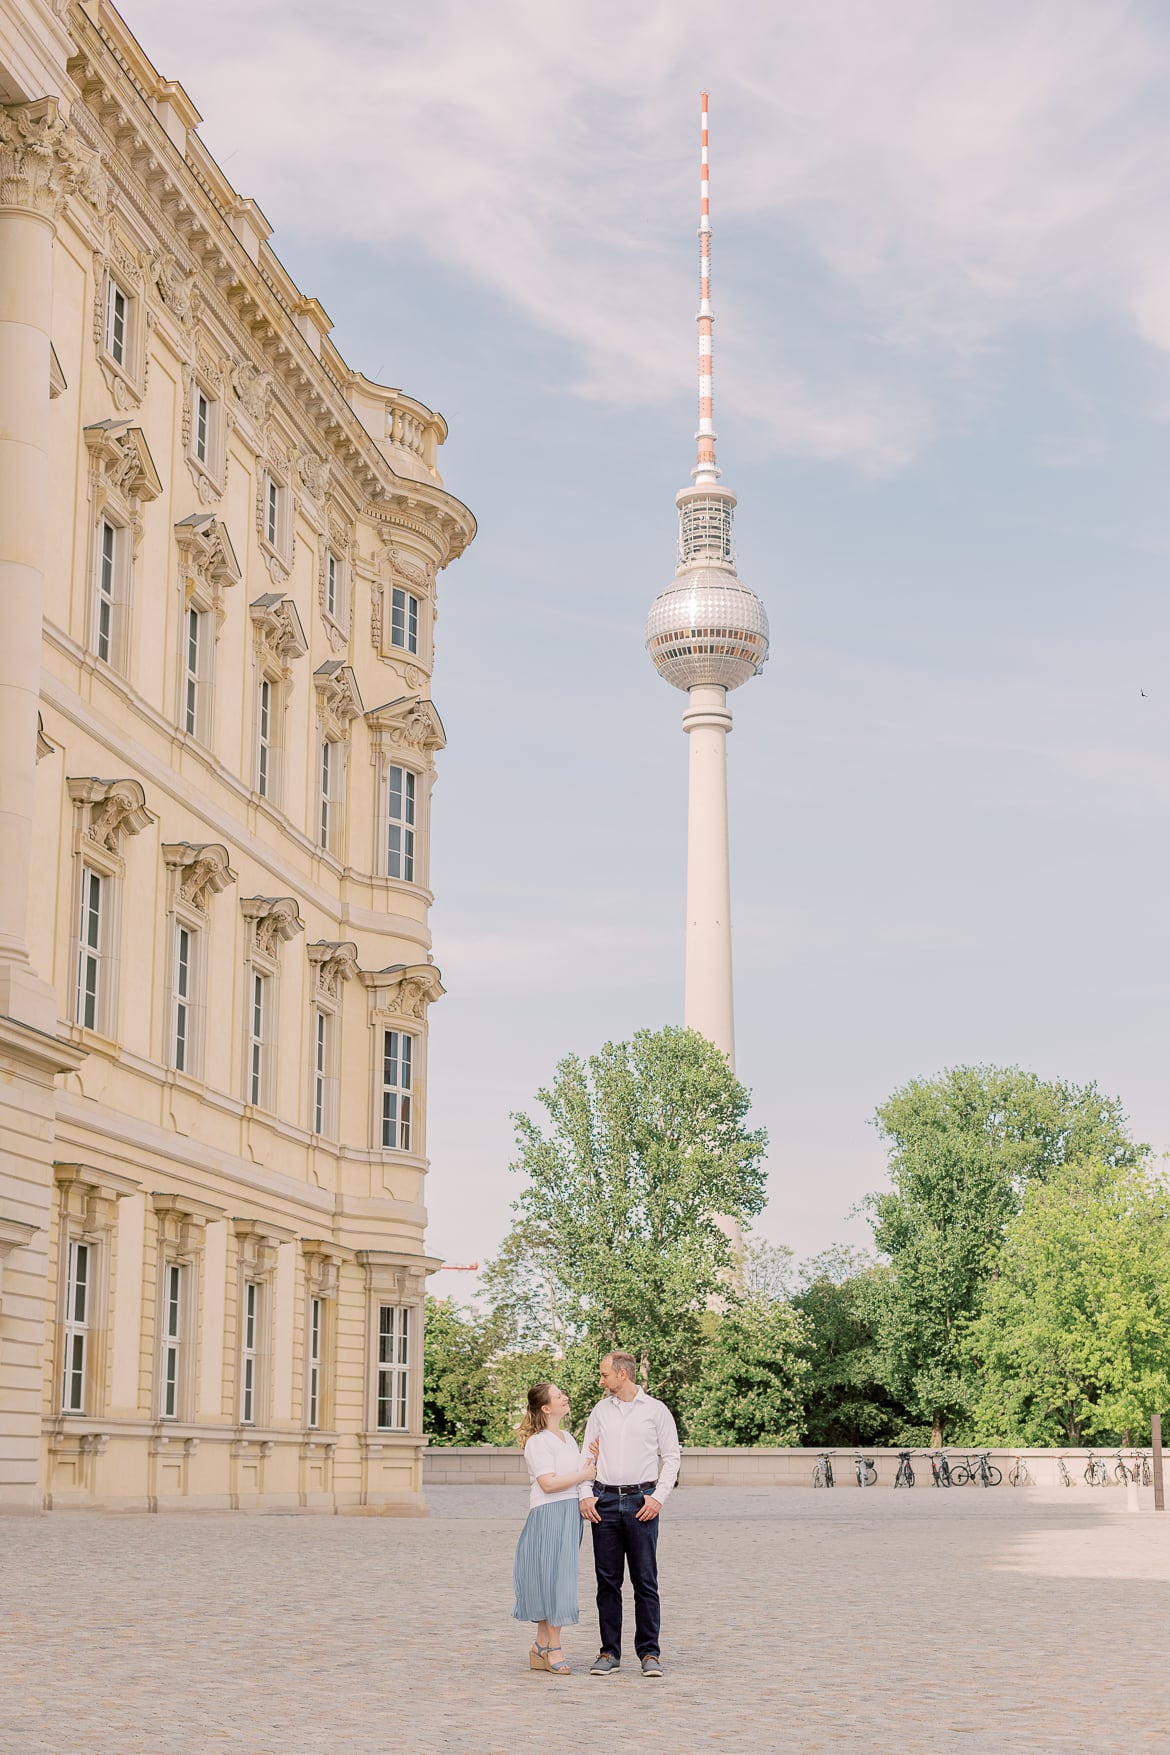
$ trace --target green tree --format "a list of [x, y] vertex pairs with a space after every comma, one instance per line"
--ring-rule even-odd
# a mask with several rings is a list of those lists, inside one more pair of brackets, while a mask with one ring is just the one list
[[877, 1308], [884, 1271], [866, 1251], [837, 1246], [803, 1263], [792, 1303], [805, 1322], [805, 1351], [809, 1369], [803, 1388], [806, 1407], [803, 1442], [813, 1446], [888, 1444], [904, 1436], [906, 1442], [921, 1442], [924, 1434], [907, 1431], [907, 1413], [882, 1382], [877, 1337]]
[[528, 1177], [516, 1208], [534, 1229], [557, 1290], [556, 1303], [567, 1334], [589, 1341], [596, 1353], [620, 1345], [638, 1357], [643, 1381], [671, 1401], [691, 1377], [701, 1344], [701, 1316], [734, 1264], [719, 1215], [747, 1222], [764, 1206], [765, 1180], [761, 1164], [767, 1136], [744, 1125], [751, 1099], [719, 1051], [693, 1030], [639, 1031], [630, 1043], [608, 1044], [585, 1063], [574, 1055], [559, 1063], [552, 1087], [537, 1094], [547, 1118], [545, 1131], [526, 1115], [516, 1115], [518, 1158], [513, 1167]]
[[499, 1418], [491, 1364], [499, 1345], [500, 1324], [491, 1317], [482, 1317], [449, 1301], [426, 1297], [424, 1344], [424, 1429], [433, 1445], [469, 1445], [493, 1441]]
[[806, 1334], [804, 1320], [789, 1303], [749, 1297], [719, 1316], [703, 1353], [701, 1373], [684, 1393], [682, 1405], [684, 1433], [688, 1443], [705, 1446], [780, 1446], [798, 1444], [804, 1417], [803, 1385], [809, 1369], [805, 1351]]
[[794, 1252], [785, 1245], [773, 1245], [749, 1232], [745, 1232], [740, 1269], [740, 1276], [745, 1294], [768, 1302], [782, 1301], [789, 1297], [794, 1276]]
[[982, 1374], [974, 1411], [980, 1440], [991, 1443], [1079, 1444], [1087, 1440], [1130, 1443], [1133, 1431], [1148, 1432], [1150, 1414], [1170, 1408], [1170, 1190], [1142, 1166], [1072, 1163], [1025, 1189], [1019, 1214], [1009, 1222], [995, 1277], [985, 1288], [982, 1311], [970, 1329], [967, 1348]]
[[877, 1308], [877, 1337], [883, 1380], [916, 1419], [930, 1424], [932, 1444], [941, 1444], [948, 1424], [963, 1418], [971, 1409], [973, 1390], [963, 1332], [975, 1312], [1001, 1246], [1005, 1227], [1019, 1210], [1025, 1189], [1075, 1159], [1094, 1159], [1113, 1167], [1134, 1164], [1144, 1151], [1130, 1140], [1119, 1103], [1088, 1087], [1043, 1081], [1017, 1068], [959, 1067], [898, 1090], [877, 1112], [876, 1125], [890, 1144], [890, 1191], [869, 1197], [875, 1242], [890, 1262]]

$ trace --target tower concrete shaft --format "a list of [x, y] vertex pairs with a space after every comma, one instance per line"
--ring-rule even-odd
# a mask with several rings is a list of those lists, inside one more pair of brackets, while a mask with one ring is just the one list
[[726, 746], [732, 722], [723, 685], [696, 684], [689, 689], [683, 725], [689, 739], [688, 838], [684, 1022], [718, 1047], [735, 1070]]

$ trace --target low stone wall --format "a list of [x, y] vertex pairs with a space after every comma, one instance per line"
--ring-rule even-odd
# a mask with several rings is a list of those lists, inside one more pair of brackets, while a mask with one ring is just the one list
[[[814, 1467], [822, 1453], [832, 1457], [835, 1487], [857, 1489], [856, 1451], [850, 1449], [760, 1448], [686, 1448], [683, 1452], [680, 1486], [773, 1487], [812, 1487]], [[528, 1475], [521, 1453], [514, 1448], [486, 1447], [433, 1447], [424, 1452], [424, 1485], [527, 1485]], [[1063, 1487], [1058, 1459], [1063, 1459], [1074, 1489], [1089, 1491], [1084, 1474], [1090, 1456], [1099, 1455], [1105, 1463], [1111, 1486], [1122, 1485], [1115, 1479], [1116, 1453], [1111, 1451], [1026, 1449], [990, 1451], [990, 1459], [1002, 1472], [1004, 1486], [1018, 1458], [1022, 1460], [1030, 1478], [1028, 1485], [1050, 1489]], [[877, 1472], [877, 1487], [893, 1488], [898, 1464], [898, 1450], [866, 1447], [861, 1453], [871, 1460]], [[916, 1487], [932, 1487], [929, 1453], [912, 1453]], [[947, 1449], [946, 1455], [953, 1467], [977, 1452]], [[1134, 1453], [1123, 1452], [1128, 1467]]]

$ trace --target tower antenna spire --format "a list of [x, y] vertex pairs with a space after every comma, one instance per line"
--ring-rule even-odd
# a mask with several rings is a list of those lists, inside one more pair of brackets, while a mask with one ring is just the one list
[[697, 484], [717, 481], [720, 474], [715, 458], [715, 434], [713, 422], [713, 317], [710, 294], [710, 248], [709, 105], [708, 92], [702, 92], [701, 99], [700, 205], [700, 300], [698, 316], [698, 402], [697, 461], [692, 476]]

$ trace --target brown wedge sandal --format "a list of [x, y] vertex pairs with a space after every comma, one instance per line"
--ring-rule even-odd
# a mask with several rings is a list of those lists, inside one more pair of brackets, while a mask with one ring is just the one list
[[547, 1671], [550, 1667], [547, 1654], [551, 1647], [541, 1647], [538, 1642], [535, 1642], [529, 1653], [530, 1669], [534, 1671]]

